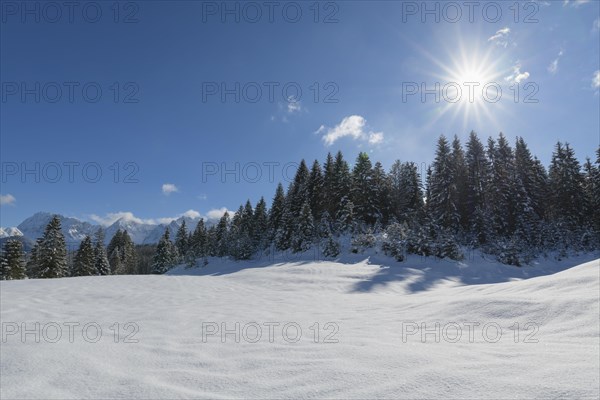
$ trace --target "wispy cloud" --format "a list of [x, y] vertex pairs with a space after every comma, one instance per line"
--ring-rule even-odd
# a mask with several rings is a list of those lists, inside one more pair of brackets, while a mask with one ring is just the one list
[[175, 184], [167, 183], [166, 183], [162, 185], [162, 190], [163, 194], [167, 195], [167, 196], [171, 194], [171, 193], [178, 192], [179, 190]]
[[507, 47], [509, 43], [508, 41], [508, 37], [511, 31], [510, 28], [506, 27], [497, 31], [494, 35], [487, 39], [489, 41], [498, 45], [506, 48]]
[[521, 72], [521, 64], [517, 62], [513, 68], [513, 73], [503, 79], [509, 83], [516, 83], [518, 84], [523, 81], [529, 78], [530, 77], [530, 73], [525, 71], [526, 72]]
[[595, 19], [592, 25], [592, 31], [593, 33], [598, 32], [600, 31], [600, 17]]
[[288, 100], [287, 108], [287, 112], [291, 114], [302, 111], [302, 107], [300, 101], [292, 101]]
[[4, 206], [5, 205], [14, 205], [15, 201], [16, 203], [16, 198], [12, 195], [11, 194], [1, 195], [0, 193], [0, 205]]
[[382, 132], [374, 132], [376, 133], [371, 132], [369, 135], [369, 139], [368, 140], [370, 144], [378, 144], [382, 142], [384, 137]]
[[549, 73], [553, 74], [553, 75], [557, 73], [558, 71], [558, 66], [559, 60], [563, 55], [563, 51], [561, 50], [558, 54], [558, 55], [550, 64], [547, 69]]
[[287, 118], [295, 115], [299, 115], [307, 112], [307, 109], [302, 105], [301, 101], [297, 100], [291, 95], [285, 102], [277, 102], [277, 113], [270, 115], [270, 121], [273, 122], [277, 121], [285, 123], [289, 123], [290, 119]]
[[319, 134], [324, 134], [322, 139], [328, 147], [333, 144], [338, 140], [345, 137], [349, 137], [355, 140], [367, 141], [371, 144], [378, 144], [382, 142], [384, 138], [383, 132], [375, 132], [367, 129], [367, 123], [364, 117], [357, 115], [350, 115], [352, 116], [345, 117], [339, 124], [332, 128], [328, 128], [323, 125], [314, 133]]
[[591, 83], [592, 88], [596, 89], [600, 88], [600, 70], [598, 70], [594, 72], [592, 80], [592, 85]]
[[590, 0], [576, 0], [570, 1], [572, 0], [564, 0], [563, 2], [563, 6], [565, 6], [578, 7], [582, 5], [590, 2]]

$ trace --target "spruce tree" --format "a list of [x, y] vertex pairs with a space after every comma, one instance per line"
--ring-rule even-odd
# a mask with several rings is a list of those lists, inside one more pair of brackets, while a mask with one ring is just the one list
[[361, 224], [365, 224], [368, 226], [372, 226], [381, 214], [377, 209], [376, 204], [372, 166], [371, 162], [366, 152], [361, 152], [358, 156], [352, 172], [351, 194], [350, 198], [354, 206], [354, 212], [356, 220]]
[[292, 237], [299, 221], [301, 210], [305, 202], [310, 203], [310, 199], [308, 186], [310, 173], [304, 160], [301, 160], [300, 164], [297, 170], [293, 181], [290, 185], [287, 192], [282, 223], [282, 228], [278, 230], [276, 241], [277, 248], [281, 250], [287, 250], [291, 245]]
[[100, 275], [108, 275], [111, 273], [111, 269], [108, 257], [106, 248], [104, 246], [104, 232], [102, 228], [99, 228], [95, 235], [94, 252], [94, 256], [95, 260], [94, 262], [97, 274]]
[[123, 271], [122, 261], [121, 260], [121, 249], [118, 247], [114, 247], [112, 252], [110, 253], [109, 258], [109, 262], [111, 269], [111, 274], [117, 274], [118, 272]]
[[255, 248], [259, 250], [263, 250], [267, 247], [268, 243], [268, 219], [267, 206], [265, 201], [263, 197], [261, 197], [255, 208], [253, 215], [253, 233], [252, 240]]
[[326, 238], [325, 244], [322, 252], [325, 257], [329, 257], [333, 258], [338, 256], [340, 252], [340, 245], [334, 237], [332, 233], [330, 232], [329, 232]]
[[475, 132], [471, 131], [469, 139], [467, 143], [467, 150], [465, 156], [465, 160], [467, 172], [466, 189], [466, 212], [468, 223], [468, 231], [474, 243], [480, 244], [484, 244], [491, 240], [492, 234], [492, 230], [490, 226], [490, 222], [492, 218], [490, 205], [488, 201], [489, 192], [491, 188], [491, 176], [490, 163], [487, 157], [485, 148]]
[[433, 223], [443, 229], [449, 229], [455, 232], [457, 231], [460, 223], [460, 216], [454, 186], [455, 182], [451, 151], [446, 138], [442, 135], [438, 141], [435, 159], [433, 163], [428, 185], [429, 196], [427, 200], [427, 209], [430, 217]]
[[336, 220], [337, 230], [341, 233], [355, 233], [355, 226], [354, 205], [351, 200], [347, 200], [342, 207], [338, 213]]
[[596, 151], [597, 158], [594, 165], [589, 168], [587, 177], [588, 183], [588, 189], [590, 200], [591, 214], [590, 220], [595, 228], [599, 237], [600, 235], [600, 212], [597, 211], [600, 210], [600, 145]]
[[59, 278], [67, 275], [67, 252], [65, 239], [61, 231], [61, 223], [59, 217], [54, 215], [46, 228], [43, 236], [39, 253], [39, 278]]
[[514, 188], [515, 220], [515, 230], [518, 235], [520, 240], [524, 241], [531, 245], [539, 245], [540, 243], [536, 238], [540, 228], [540, 223], [543, 213], [540, 195], [542, 188], [538, 187], [537, 177], [536, 164], [524, 140], [520, 136], [517, 140], [515, 148], [515, 169]]
[[376, 221], [382, 224], [386, 224], [389, 220], [391, 215], [390, 186], [388, 176], [380, 162], [376, 162], [372, 171], [373, 189], [374, 205], [376, 212]]
[[208, 255], [208, 237], [207, 233], [203, 219], [200, 219], [191, 237], [189, 244], [188, 256], [186, 257], [189, 265], [195, 264], [195, 259], [198, 258], [204, 257]]
[[254, 209], [249, 199], [248, 199], [244, 206], [242, 217], [241, 226], [242, 230], [247, 237], [251, 240], [254, 236], [255, 231], [254, 222]]
[[38, 238], [35, 243], [30, 252], [26, 264], [26, 271], [27, 275], [30, 279], [39, 278], [40, 270], [40, 257], [42, 238]]
[[549, 170], [549, 181], [551, 205], [551, 216], [554, 221], [560, 221], [571, 229], [574, 229], [583, 223], [584, 213], [582, 209], [582, 205], [585, 201], [583, 191], [583, 177], [579, 162], [575, 156], [574, 152], [568, 143], [564, 147], [559, 141], [555, 148]]
[[118, 274], [138, 274], [137, 255], [135, 249], [135, 245], [132, 240], [127, 231], [126, 230], [122, 232], [121, 239], [121, 255], [121, 269], [116, 272]]
[[0, 280], [8, 280], [10, 275], [10, 271], [8, 267], [8, 262], [6, 258], [4, 253], [0, 254]]
[[325, 208], [324, 199], [324, 180], [323, 175], [320, 164], [318, 160], [314, 160], [310, 172], [307, 185], [308, 185], [308, 193], [312, 216], [320, 216]]
[[217, 225], [214, 233], [215, 235], [214, 239], [215, 243], [214, 245], [215, 247], [214, 252], [216, 256], [221, 257], [228, 255], [228, 241], [229, 239], [228, 234], [230, 222], [229, 213], [225, 212], [223, 216], [220, 219]]
[[314, 239], [314, 230], [313, 217], [311, 213], [309, 201], [307, 201], [303, 204], [298, 221], [297, 229], [294, 232], [292, 238], [292, 248], [294, 252], [303, 252], [310, 249]]
[[321, 216], [316, 233], [318, 237], [323, 239], [328, 237], [333, 231], [332, 221], [331, 217], [327, 211], [324, 211]]
[[86, 236], [82, 241], [76, 254], [75, 257], [71, 272], [71, 276], [75, 277], [82, 276], [90, 276], [98, 274], [95, 263], [95, 259], [94, 248], [91, 241], [90, 237]]
[[283, 227], [283, 220], [285, 209], [285, 195], [283, 187], [280, 182], [277, 187], [275, 195], [272, 201], [271, 207], [269, 211], [268, 224], [269, 240], [274, 241], [280, 231]]
[[170, 239], [170, 233], [168, 227], [164, 233], [159, 242], [157, 248], [153, 261], [152, 270], [154, 274], [163, 274], [169, 270], [173, 266], [175, 262], [175, 256], [174, 251], [175, 247]]
[[107, 247], [107, 253], [109, 256], [109, 261], [111, 269], [111, 273], [114, 274], [119, 270], [121, 270], [122, 258], [121, 254], [122, 252], [122, 241], [123, 232], [119, 228], [113, 236], [110, 241]]
[[121, 229], [118, 229], [113, 236], [110, 241], [107, 247], [107, 253], [111, 255], [113, 251], [116, 247], [120, 247], [122, 242], [122, 233]]
[[416, 164], [412, 162], [401, 163], [398, 159], [392, 166], [388, 175], [389, 189], [390, 217], [394, 217], [396, 221], [411, 221], [415, 224], [423, 209], [423, 194], [420, 175]]
[[323, 194], [322, 198], [323, 202], [323, 208], [331, 215], [335, 215], [338, 206], [335, 201], [336, 196], [337, 196], [335, 184], [334, 167], [335, 162], [331, 153], [328, 153], [325, 162], [323, 166]]
[[245, 206], [240, 206], [238, 210], [234, 215], [231, 222], [228, 237], [228, 254], [239, 260], [245, 260], [251, 258], [254, 251], [252, 239], [253, 229], [253, 210], [250, 202], [248, 200]]
[[461, 230], [465, 230], [469, 224], [468, 220], [467, 199], [468, 194], [467, 187], [467, 182], [468, 170], [466, 164], [464, 152], [461, 144], [457, 136], [455, 136], [452, 143], [452, 150], [450, 156], [450, 161], [452, 172], [452, 182], [450, 190], [450, 194], [452, 203], [455, 204], [458, 219], [457, 224], [453, 227], [455, 231]]
[[178, 251], [178, 255], [180, 259], [179, 261], [183, 261], [183, 259], [187, 253], [188, 247], [189, 246], [188, 241], [188, 235], [186, 223], [185, 219], [183, 219], [182, 223], [179, 227], [176, 234], [175, 245]]
[[3, 264], [2, 271], [2, 275], [1, 279], [8, 280], [17, 280], [26, 278], [25, 257], [22, 244], [19, 240], [10, 239], [5, 242], [3, 251], [2, 260]]
[[347, 201], [351, 201], [350, 192], [352, 185], [352, 179], [349, 166], [345, 160], [341, 151], [336, 153], [333, 169], [333, 178], [332, 187], [333, 185], [332, 202], [333, 205], [331, 210], [329, 210], [330, 215], [337, 217], [340, 212]]
[[400, 160], [396, 160], [391, 167], [388, 176], [389, 186], [390, 194], [389, 192], [391, 212], [396, 220], [401, 220], [407, 208], [408, 199], [404, 194], [404, 186], [402, 164]]
[[514, 184], [516, 175], [515, 168], [514, 154], [506, 138], [500, 133], [497, 143], [490, 138], [488, 142], [488, 154], [491, 164], [491, 175], [490, 190], [488, 202], [490, 206], [492, 218], [492, 226], [496, 234], [505, 237], [509, 237], [513, 234], [515, 226], [515, 205], [516, 197]]
[[310, 173], [304, 160], [301, 160], [300, 164], [296, 172], [294, 179], [289, 188], [286, 196], [285, 209], [283, 221], [283, 230], [279, 233], [277, 241], [280, 249], [284, 250], [290, 247], [293, 236], [299, 222], [300, 215], [303, 205], [307, 202], [310, 206], [310, 199], [308, 186]]

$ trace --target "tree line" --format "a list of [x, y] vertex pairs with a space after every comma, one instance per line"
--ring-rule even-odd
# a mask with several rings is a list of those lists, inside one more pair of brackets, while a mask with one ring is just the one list
[[[249, 199], [231, 216], [227, 211], [215, 225], [207, 226], [202, 218], [191, 232], [183, 220], [173, 240], [167, 228], [153, 253], [149, 272], [161, 274], [178, 264], [205, 265], [210, 257], [231, 257], [238, 260], [246, 260], [264, 252], [287, 251], [298, 253], [317, 247], [325, 257], [337, 257], [348, 240], [350, 251], [355, 252], [378, 246], [386, 253], [402, 261], [407, 254], [462, 259], [462, 248], [478, 248], [506, 264], [521, 265], [542, 254], [553, 251], [564, 257], [568, 251], [588, 251], [600, 248], [600, 166], [600, 147], [596, 152], [595, 163], [588, 158], [582, 167], [569, 144], [556, 143], [548, 169], [533, 155], [522, 137], [517, 137], [513, 148], [503, 134], [484, 143], [472, 131], [464, 147], [456, 135], [451, 142], [443, 135], [438, 139], [434, 162], [427, 168], [424, 185], [417, 165], [413, 162], [395, 161], [387, 173], [380, 162], [372, 163], [367, 153], [361, 152], [351, 168], [342, 153], [328, 154], [322, 166], [317, 159], [309, 167], [303, 159], [286, 191], [281, 183], [277, 187], [269, 209], [263, 197], [253, 206]], [[54, 217], [26, 260], [20, 242], [12, 240], [6, 242], [0, 271], [3, 279], [20, 279], [26, 276], [42, 278], [72, 276], [140, 273], [136, 248], [126, 231], [117, 231], [105, 249], [101, 228], [93, 240], [87, 237], [83, 240], [71, 266], [67, 268], [64, 238], [60, 232], [60, 219]]]
[[350, 252], [379, 245], [384, 251], [400, 260], [407, 254], [461, 259], [463, 247], [478, 248], [507, 264], [520, 265], [543, 253], [555, 251], [562, 257], [570, 250], [587, 251], [600, 248], [600, 163], [600, 147], [596, 152], [595, 163], [588, 158], [582, 168], [570, 144], [556, 143], [548, 169], [533, 155], [522, 137], [517, 137], [513, 148], [502, 133], [495, 139], [490, 137], [484, 145], [475, 132], [471, 132], [465, 147], [456, 136], [451, 142], [443, 136], [438, 139], [434, 162], [427, 170], [424, 186], [416, 163], [396, 161], [387, 173], [378, 161], [373, 165], [367, 153], [360, 153], [351, 169], [340, 151], [334, 157], [329, 153], [322, 166], [316, 159], [310, 167], [302, 160], [287, 190], [279, 183], [269, 209], [262, 197], [254, 208], [249, 200], [231, 216], [226, 212], [216, 225], [207, 229], [202, 221], [193, 232], [188, 233], [185, 224], [181, 226], [173, 243], [167, 231], [160, 241], [154, 261], [154, 271], [161, 274], [174, 265], [184, 262], [194, 265], [199, 258], [228, 256], [243, 260], [265, 251], [303, 252], [317, 245], [325, 257], [336, 257], [340, 252], [343, 239], [350, 237]]

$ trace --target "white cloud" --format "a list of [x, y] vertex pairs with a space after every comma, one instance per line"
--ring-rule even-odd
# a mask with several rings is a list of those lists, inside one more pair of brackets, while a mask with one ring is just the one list
[[181, 216], [182, 216], [194, 219], [195, 218], [200, 218], [201, 216], [201, 215], [198, 211], [191, 209], [182, 214]]
[[594, 72], [592, 80], [592, 88], [596, 89], [600, 88], [600, 70], [598, 70]]
[[590, 2], [590, 0], [576, 0], [572, 1], [568, 0], [564, 0], [563, 2], [563, 6], [566, 6], [570, 4], [573, 7], [578, 7], [582, 5]]
[[209, 210], [206, 215], [207, 219], [210, 220], [217, 220], [221, 218], [225, 213], [230, 211], [223, 207], [222, 208]]
[[291, 114], [296, 112], [300, 112], [302, 109], [301, 103], [298, 101], [296, 101], [288, 100], [287, 108], [287, 112]]
[[16, 198], [12, 195], [11, 194], [1, 195], [0, 193], [0, 205], [14, 205], [15, 201], [16, 203]]
[[202, 200], [207, 200], [208, 198], [209, 197], [205, 194], [201, 194], [197, 196], [196, 195], [197, 199]]
[[487, 39], [497, 45], [507, 48], [508, 44], [508, 37], [510, 33], [510, 28], [506, 27], [497, 31], [494, 35]]
[[90, 215], [90, 219], [94, 221], [103, 226], [108, 226], [120, 219], [122, 219], [125, 221], [129, 221], [142, 224], [154, 224], [157, 222], [152, 219], [142, 219], [137, 217], [131, 212], [127, 212], [119, 211], [121, 212], [108, 213], [103, 217], [94, 214]]
[[369, 135], [369, 140], [368, 140], [370, 144], [378, 144], [382, 142], [383, 140], [383, 133], [381, 132], [375, 132], [377, 133], [371, 132]]
[[170, 183], [166, 183], [162, 185], [162, 190], [163, 194], [167, 195], [167, 196], [174, 192], [178, 192], [179, 190], [176, 186], [176, 185]]
[[178, 214], [174, 217], [165, 217], [156, 219], [156, 222], [160, 224], [168, 224], [175, 220], [176, 220], [182, 217], [193, 218], [191, 219], [201, 218], [202, 214], [195, 210], [191, 209], [181, 214]]
[[552, 74], [556, 74], [556, 73], [558, 69], [558, 63], [559, 59], [557, 58], [551, 62], [547, 69]]
[[596, 18], [593, 23], [592, 30], [592, 32], [596, 32], [600, 31], [600, 18]]
[[364, 117], [357, 115], [353, 115], [344, 118], [338, 125], [332, 128], [327, 128], [323, 125], [314, 133], [318, 134], [325, 133], [322, 138], [326, 145], [330, 146], [343, 137], [349, 137], [355, 140], [366, 140], [371, 144], [377, 144], [382, 142], [384, 137], [383, 132], [366, 131], [367, 123]]
[[558, 69], [558, 64], [559, 60], [563, 55], [563, 51], [561, 50], [558, 54], [557, 58], [554, 59], [547, 68], [550, 73], [554, 75], [555, 74], [557, 73]]
[[520, 71], [521, 67], [521, 64], [517, 62], [513, 68], [513, 73], [510, 75], [504, 78], [506, 82], [512, 83], [516, 83], [518, 84], [523, 81], [529, 78], [530, 76], [529, 72], [522, 72]]
[[109, 226], [121, 219], [128, 222], [129, 221], [141, 224], [149, 224], [153, 225], [160, 224], [167, 224], [182, 217], [194, 218], [198, 218], [202, 217], [202, 214], [195, 210], [191, 209], [173, 217], [166, 217], [151, 219], [144, 219], [137, 217], [131, 212], [125, 212], [121, 211], [113, 213], [107, 213], [104, 217], [93, 214], [89, 216], [91, 220], [105, 227]]

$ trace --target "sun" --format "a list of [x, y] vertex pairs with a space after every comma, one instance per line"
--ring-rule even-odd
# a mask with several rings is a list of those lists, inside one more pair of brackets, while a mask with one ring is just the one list
[[506, 63], [490, 45], [481, 49], [474, 40], [467, 44], [458, 34], [451, 47], [444, 47], [442, 52], [434, 55], [422, 49], [422, 52], [436, 69], [425, 73], [431, 77], [428, 87], [439, 84], [440, 92], [440, 101], [434, 105], [436, 112], [429, 124], [433, 124], [443, 118], [449, 118], [453, 121], [458, 118], [462, 118], [464, 128], [470, 129], [487, 125], [497, 125], [496, 117], [504, 111], [501, 100], [502, 88], [507, 71], [501, 66]]

